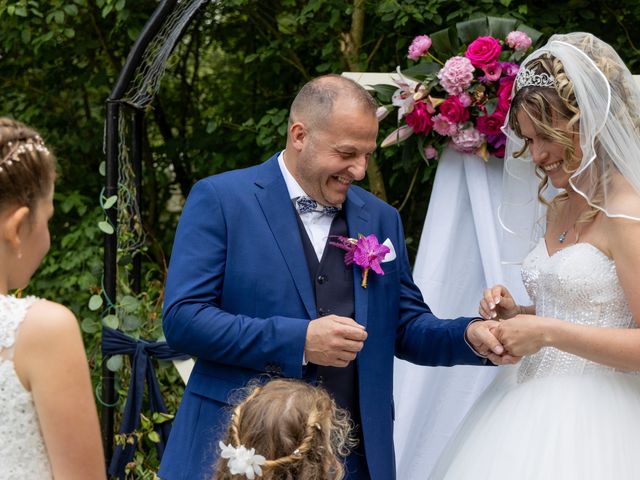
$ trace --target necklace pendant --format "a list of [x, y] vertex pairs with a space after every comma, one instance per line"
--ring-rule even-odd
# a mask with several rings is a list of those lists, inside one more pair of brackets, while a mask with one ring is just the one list
[[568, 232], [568, 230], [564, 230], [566, 231], [562, 232], [558, 238], [559, 242], [562, 244], [563, 244], [566, 238], [566, 236]]

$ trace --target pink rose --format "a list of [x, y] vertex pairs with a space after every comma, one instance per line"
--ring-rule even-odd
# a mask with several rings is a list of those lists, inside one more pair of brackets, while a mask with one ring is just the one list
[[430, 144], [424, 147], [424, 153], [426, 160], [437, 159], [438, 155], [438, 152], [436, 148], [435, 148]]
[[491, 115], [485, 115], [477, 117], [476, 122], [476, 126], [478, 131], [483, 134], [488, 135], [497, 135], [501, 133], [501, 128], [504, 123], [504, 121], [507, 113], [497, 110]]
[[473, 79], [474, 68], [470, 60], [466, 57], [454, 56], [447, 60], [445, 64], [438, 74], [438, 78], [442, 86], [449, 95], [457, 95], [463, 93], [470, 85]]
[[427, 105], [421, 101], [417, 101], [412, 112], [408, 113], [405, 117], [406, 124], [412, 128], [415, 133], [421, 133], [428, 134], [431, 130], [433, 125], [433, 121], [430, 114], [429, 114]]
[[483, 37], [479, 37], [470, 44], [465, 52], [465, 56], [470, 60], [474, 67], [479, 68], [493, 63], [497, 61], [502, 49], [502, 48], [498, 40], [490, 36]]
[[507, 35], [506, 40], [507, 45], [511, 48], [518, 51], [523, 50], [527, 50], [531, 46], [532, 42], [531, 38], [525, 33], [521, 31], [512, 31]]
[[421, 57], [426, 55], [428, 51], [432, 44], [431, 38], [427, 35], [422, 35], [414, 38], [408, 50], [408, 58], [412, 60], [417, 60]]
[[452, 123], [448, 118], [441, 114], [439, 114], [432, 117], [433, 123], [433, 130], [437, 133], [442, 136], [452, 136], [458, 132], [458, 127], [456, 123]]
[[453, 147], [458, 151], [470, 153], [475, 153], [478, 147], [480, 147], [485, 141], [485, 136], [473, 127], [469, 127], [461, 130], [452, 137]]
[[463, 122], [469, 119], [470, 115], [469, 111], [465, 108], [457, 97], [453, 96], [449, 96], [440, 106], [440, 113], [444, 116], [450, 121], [454, 123], [458, 123]]
[[500, 81], [499, 87], [497, 93], [497, 97], [498, 101], [496, 109], [506, 113], [509, 109], [511, 98], [513, 85], [515, 78], [513, 77], [503, 77]]

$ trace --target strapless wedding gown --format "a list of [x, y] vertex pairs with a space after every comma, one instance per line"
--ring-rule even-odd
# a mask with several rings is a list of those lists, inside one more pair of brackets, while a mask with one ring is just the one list
[[14, 368], [13, 359], [14, 344], [19, 331], [20, 324], [24, 318], [29, 307], [37, 300], [33, 297], [20, 299], [10, 296], [0, 295], [0, 480], [51, 480], [52, 476], [49, 461], [40, 428], [31, 393], [25, 390], [18, 378]]
[[[640, 479], [640, 377], [637, 373], [621, 371], [548, 347], [520, 361], [519, 365], [505, 367], [474, 406], [436, 464], [430, 479], [481, 480], [519, 479], [630, 480]], [[536, 307], [537, 315], [557, 318], [576, 324], [607, 328], [637, 328], [618, 280], [614, 262], [591, 244], [579, 243], [563, 249], [549, 257], [543, 238], [523, 262], [522, 274], [525, 286]]]

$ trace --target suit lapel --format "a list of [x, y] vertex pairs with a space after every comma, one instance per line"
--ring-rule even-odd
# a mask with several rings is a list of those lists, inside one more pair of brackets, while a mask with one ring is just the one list
[[[357, 238], [359, 234], [367, 235], [370, 234], [369, 213], [365, 208], [365, 204], [352, 187], [348, 193], [345, 208], [349, 234], [350, 238]], [[367, 323], [368, 305], [368, 288], [361, 287], [362, 275], [362, 269], [354, 265], [354, 270], [355, 314], [357, 322], [366, 327]]]
[[277, 244], [298, 291], [310, 319], [317, 319], [317, 311], [312, 286], [310, 282], [309, 271], [301, 242], [299, 229], [295, 217], [296, 213], [292, 207], [285, 181], [280, 171], [276, 155], [265, 163], [264, 175], [254, 183], [259, 187], [256, 193], [256, 197], [262, 211], [265, 216]]

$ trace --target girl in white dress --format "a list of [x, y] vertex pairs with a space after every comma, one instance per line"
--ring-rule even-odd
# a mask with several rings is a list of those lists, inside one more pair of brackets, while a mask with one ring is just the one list
[[[517, 305], [507, 288], [500, 285], [487, 289], [478, 309], [483, 317], [502, 320], [494, 332], [509, 354], [524, 357], [519, 366], [506, 368], [478, 401], [434, 469], [431, 479], [640, 479], [640, 374], [640, 274], [640, 89], [613, 48], [589, 34], [575, 33], [555, 36], [523, 62], [514, 86], [511, 108], [505, 128], [509, 140], [505, 168], [505, 192], [500, 216], [506, 229], [505, 258], [522, 263], [522, 278], [533, 304]], [[559, 193], [548, 201], [543, 195], [549, 183]], [[529, 189], [535, 171], [537, 188]], [[523, 248], [532, 249], [522, 262]], [[546, 215], [536, 205], [546, 206]]]
[[50, 246], [48, 222], [53, 213], [53, 196], [55, 172], [55, 159], [37, 133], [19, 122], [6, 118], [0, 118], [0, 413], [0, 480], [36, 480], [47, 479], [82, 480], [106, 478], [97, 416], [85, 353], [75, 316], [65, 306], [33, 297], [17, 298], [7, 293], [12, 289], [25, 288]]

